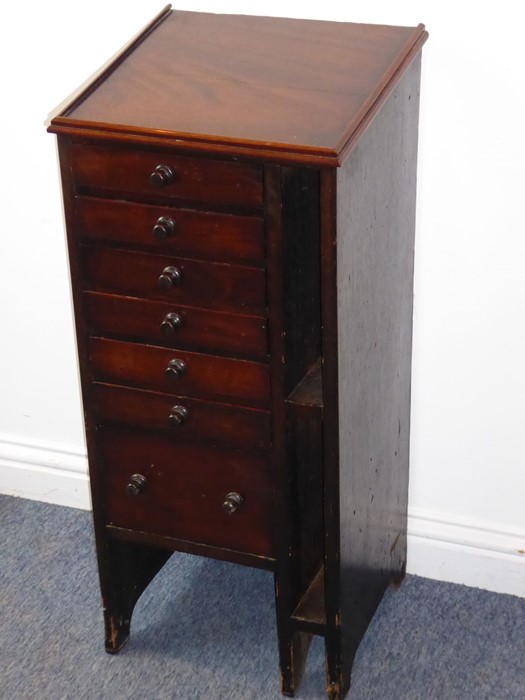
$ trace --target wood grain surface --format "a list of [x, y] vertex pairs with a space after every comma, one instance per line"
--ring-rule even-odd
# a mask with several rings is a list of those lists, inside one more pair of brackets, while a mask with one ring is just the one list
[[273, 150], [292, 157], [305, 159], [319, 157], [334, 161], [395, 75], [406, 57], [427, 38], [423, 25], [414, 28], [172, 11], [144, 38], [139, 38], [125, 60], [109, 67], [99, 79], [96, 90], [86, 92], [51, 122], [50, 130], [83, 134], [108, 132], [147, 137], [177, 139], [180, 144], [190, 143], [196, 148], [220, 144], [225, 152], [235, 144], [266, 152]]
[[[111, 525], [142, 531], [146, 525], [149, 533], [265, 556], [273, 555], [272, 508], [272, 487], [269, 463], [266, 458], [253, 454], [206, 448], [199, 445], [186, 444], [145, 433], [134, 433], [107, 429], [102, 431], [99, 441], [99, 451], [103, 472], [107, 522]], [[239, 509], [230, 515], [223, 512], [222, 504], [230, 491], [238, 493], [245, 499]], [[127, 494], [126, 487], [132, 474], [142, 474], [146, 483], [142, 492], [132, 497]]]
[[[85, 283], [89, 289], [174, 302], [184, 305], [194, 305], [218, 310], [261, 315], [266, 313], [265, 277], [263, 270], [242, 266], [215, 263], [184, 258], [173, 255], [169, 256], [153, 255], [135, 251], [96, 246], [86, 246], [82, 248], [83, 271]], [[166, 268], [175, 268], [180, 274], [178, 281], [167, 288], [159, 287], [159, 278]]]
[[[92, 292], [84, 292], [84, 309], [91, 331], [95, 335], [115, 335], [150, 343], [220, 354], [248, 359], [267, 360], [267, 353], [266, 319], [259, 317], [227, 313], [180, 305], [175, 303], [152, 301], [136, 298]], [[177, 313], [181, 319], [181, 324], [170, 337], [162, 334], [161, 325], [169, 313]]]
[[[195, 399], [171, 393], [161, 393], [96, 382], [92, 384], [89, 391], [91, 411], [98, 424], [135, 426], [140, 428], [157, 430], [170, 434], [173, 440], [181, 443], [194, 442], [211, 446], [230, 446], [234, 448], [264, 451], [271, 445], [270, 416], [266, 411]], [[169, 417], [173, 406], [184, 406], [188, 412], [188, 418], [180, 425], [169, 423]]]
[[[174, 349], [170, 349], [135, 343], [99, 338], [89, 338], [89, 354], [95, 378], [100, 381], [136, 386], [140, 388], [150, 388], [166, 392], [176, 392], [180, 395], [236, 403], [250, 406], [269, 407], [269, 365]], [[185, 368], [181, 375], [170, 380], [165, 372], [169, 362], [174, 359], [184, 362]]]
[[[232, 215], [163, 205], [80, 196], [75, 198], [75, 236], [99, 241], [127, 243], [144, 248], [150, 248], [160, 253], [167, 252], [187, 257], [225, 262], [240, 262], [262, 266], [264, 259], [264, 230], [262, 218]], [[160, 217], [170, 217], [176, 226], [173, 235], [161, 240], [154, 235], [153, 228]]]
[[[180, 156], [172, 153], [144, 151], [138, 149], [120, 148], [75, 143], [71, 147], [71, 160], [73, 175], [77, 188], [89, 188], [102, 191], [111, 191], [111, 196], [121, 194], [160, 196], [164, 198], [205, 202], [211, 204], [257, 206], [262, 204], [262, 169], [255, 165], [227, 160]], [[150, 176], [158, 166], [168, 166], [173, 175], [171, 181], [159, 188], [150, 182]]]

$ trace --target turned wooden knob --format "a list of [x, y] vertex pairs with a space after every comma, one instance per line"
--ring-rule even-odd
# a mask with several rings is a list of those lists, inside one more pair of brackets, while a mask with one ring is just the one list
[[170, 336], [174, 334], [177, 328], [181, 325], [182, 321], [181, 317], [175, 312], [169, 312], [165, 317], [163, 321], [160, 326], [160, 329], [163, 335]]
[[236, 492], [229, 492], [226, 496], [224, 501], [222, 505], [222, 509], [226, 514], [231, 515], [239, 509], [243, 505], [244, 501], [243, 496]]
[[185, 362], [179, 358], [175, 358], [170, 360], [165, 370], [165, 375], [169, 381], [174, 381], [182, 376], [185, 372], [187, 367]]
[[189, 415], [189, 412], [187, 408], [181, 405], [176, 405], [171, 408], [170, 413], [168, 419], [169, 424], [173, 427], [176, 427], [184, 423], [187, 419]]
[[130, 478], [128, 483], [126, 487], [126, 493], [130, 496], [137, 496], [146, 489], [147, 481], [143, 475], [139, 474], [133, 474]]
[[173, 287], [177, 285], [181, 277], [181, 273], [179, 269], [175, 267], [169, 266], [164, 268], [161, 274], [158, 278], [158, 284], [159, 288], [165, 291], [169, 290]]
[[155, 237], [161, 240], [163, 240], [173, 235], [175, 231], [176, 227], [176, 223], [171, 217], [163, 216], [159, 217], [153, 227], [152, 232]]
[[162, 187], [169, 184], [173, 181], [174, 175], [172, 170], [168, 165], [159, 164], [153, 171], [150, 176], [150, 183], [156, 187]]

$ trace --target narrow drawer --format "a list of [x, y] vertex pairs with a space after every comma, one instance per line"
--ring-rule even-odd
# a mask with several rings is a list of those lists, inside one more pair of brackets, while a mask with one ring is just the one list
[[180, 349], [175, 350], [100, 338], [91, 338], [89, 342], [89, 355], [94, 377], [99, 381], [138, 386], [166, 392], [175, 392], [183, 396], [219, 401], [239, 403], [243, 405], [265, 407], [269, 406], [269, 370], [268, 365], [247, 361], [189, 352]]
[[144, 342], [188, 349], [192, 349], [250, 359], [267, 359], [267, 345], [266, 322], [262, 317], [233, 314], [180, 305], [84, 291], [85, 312], [93, 335], [123, 335]]
[[223, 205], [260, 206], [263, 198], [262, 177], [262, 167], [254, 164], [194, 157], [180, 156], [173, 153], [79, 144], [72, 144], [70, 148], [72, 175], [76, 187], [105, 191], [111, 195], [126, 194], [194, 201]]
[[260, 269], [149, 254], [94, 246], [81, 246], [81, 256], [85, 284], [92, 289], [148, 298], [167, 300], [182, 304], [243, 313], [266, 313], [264, 270]]
[[160, 253], [169, 252], [185, 257], [227, 262], [241, 262], [263, 265], [265, 252], [263, 222], [261, 218], [217, 213], [200, 212], [187, 209], [143, 204], [90, 197], [76, 197], [75, 202], [76, 224], [79, 237], [95, 240], [108, 240], [153, 248]]
[[[170, 440], [157, 436], [103, 428], [98, 434], [98, 445], [103, 489], [105, 494], [107, 523], [115, 526], [262, 556], [273, 556], [272, 517], [272, 483], [269, 460], [257, 455], [208, 448], [190, 444], [175, 444]], [[223, 508], [228, 495], [234, 493], [241, 497], [240, 506], [228, 514]]]
[[176, 442], [196, 441], [204, 445], [217, 446], [229, 446], [240, 449], [265, 450], [269, 448], [271, 439], [270, 422], [270, 414], [266, 411], [198, 400], [191, 398], [95, 382], [91, 385], [90, 397], [93, 414], [99, 424], [128, 425], [142, 428], [168, 431]]

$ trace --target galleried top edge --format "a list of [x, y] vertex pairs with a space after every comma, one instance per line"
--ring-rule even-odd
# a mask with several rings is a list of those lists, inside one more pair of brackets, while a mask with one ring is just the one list
[[174, 11], [168, 5], [69, 105], [50, 121], [49, 132], [146, 144], [153, 142], [197, 151], [220, 152], [308, 164], [338, 165], [428, 38], [424, 26], [405, 27]]

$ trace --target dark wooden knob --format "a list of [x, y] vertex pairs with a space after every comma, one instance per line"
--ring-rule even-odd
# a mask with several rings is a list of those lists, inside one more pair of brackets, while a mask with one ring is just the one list
[[176, 358], [171, 360], [170, 361], [165, 370], [165, 375], [170, 381], [174, 381], [179, 378], [185, 373], [186, 369], [186, 363], [180, 359]]
[[176, 312], [169, 312], [165, 317], [160, 327], [162, 334], [166, 336], [170, 336], [174, 334], [177, 328], [181, 325], [182, 321], [181, 317]]
[[187, 408], [181, 405], [174, 405], [171, 409], [169, 414], [168, 421], [171, 426], [176, 427], [184, 423], [187, 419], [189, 415], [189, 412]]
[[158, 218], [152, 230], [153, 234], [157, 239], [163, 240], [173, 235], [175, 231], [176, 227], [176, 223], [171, 217], [163, 216]]
[[143, 475], [139, 474], [133, 474], [130, 478], [128, 483], [126, 487], [126, 493], [130, 496], [137, 496], [146, 489], [147, 481]]
[[222, 505], [222, 509], [226, 514], [231, 515], [239, 509], [243, 505], [244, 501], [243, 496], [236, 492], [229, 492], [226, 496], [224, 501]]
[[169, 266], [164, 268], [161, 274], [158, 278], [158, 284], [159, 288], [165, 291], [169, 290], [173, 287], [177, 285], [181, 277], [181, 273], [179, 269], [175, 267]]
[[174, 175], [172, 169], [166, 165], [160, 164], [155, 167], [154, 171], [150, 174], [150, 183], [156, 187], [162, 187], [169, 184], [173, 181]]

